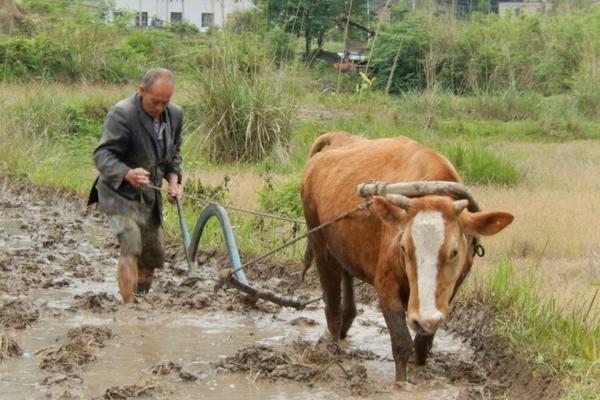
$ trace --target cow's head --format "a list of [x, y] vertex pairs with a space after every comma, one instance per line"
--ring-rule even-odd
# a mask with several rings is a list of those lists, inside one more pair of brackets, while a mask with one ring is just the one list
[[473, 238], [482, 235], [494, 235], [513, 222], [513, 215], [505, 211], [487, 212], [470, 212], [467, 210], [468, 200], [454, 200], [445, 196], [428, 196], [411, 199], [401, 195], [389, 194], [385, 197], [375, 196], [373, 205], [382, 221], [386, 224], [397, 228], [399, 233], [393, 240], [392, 246], [397, 246], [401, 262], [399, 268], [404, 268], [409, 282], [410, 290], [407, 314], [408, 325], [417, 333], [432, 334], [447, 315], [449, 303], [457, 284], [470, 269], [473, 259]]

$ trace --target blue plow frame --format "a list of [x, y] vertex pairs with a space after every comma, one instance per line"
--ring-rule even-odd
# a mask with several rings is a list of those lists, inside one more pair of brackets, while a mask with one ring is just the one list
[[185, 222], [183, 208], [179, 198], [176, 199], [179, 221], [183, 237], [186, 260], [191, 272], [192, 268], [192, 260], [195, 260], [200, 239], [207, 223], [211, 217], [215, 217], [219, 222], [226, 244], [229, 257], [234, 274], [236, 280], [245, 285], [249, 285], [244, 273], [240, 267], [242, 266], [232, 227], [227, 214], [224, 208], [214, 204], [210, 204], [205, 207], [198, 218], [193, 234], [191, 237], [187, 226]]

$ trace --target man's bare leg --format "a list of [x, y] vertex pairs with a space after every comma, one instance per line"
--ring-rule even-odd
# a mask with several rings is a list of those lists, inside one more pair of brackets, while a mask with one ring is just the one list
[[122, 256], [119, 260], [117, 274], [119, 289], [124, 303], [129, 303], [133, 301], [134, 297], [134, 293], [137, 289], [138, 275], [138, 268], [137, 257], [133, 256]]

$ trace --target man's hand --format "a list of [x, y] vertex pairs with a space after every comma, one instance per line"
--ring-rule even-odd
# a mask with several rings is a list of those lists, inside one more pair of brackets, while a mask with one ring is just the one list
[[176, 198], [180, 196], [182, 193], [182, 189], [180, 185], [178, 185], [178, 179], [177, 175], [173, 174], [169, 174], [168, 179], [167, 195], [167, 199], [171, 204], [175, 204], [176, 202]]
[[150, 183], [149, 176], [150, 178], [150, 172], [142, 168], [136, 168], [134, 169], [130, 169], [126, 174], [125, 178], [130, 184], [136, 188], [139, 188], [146, 185]]

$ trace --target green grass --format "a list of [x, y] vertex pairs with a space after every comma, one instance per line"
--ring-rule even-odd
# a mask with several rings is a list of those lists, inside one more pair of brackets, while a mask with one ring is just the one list
[[560, 311], [553, 299], [540, 296], [537, 289], [540, 285], [539, 276], [532, 270], [523, 276], [517, 276], [516, 272], [517, 266], [511, 258], [498, 263], [492, 272], [488, 273], [479, 281], [469, 283], [466, 291], [461, 295], [463, 299], [474, 296], [497, 308], [496, 325], [500, 333], [508, 339], [514, 347], [525, 351], [531, 358], [533, 362], [553, 367], [555, 372], [561, 379], [566, 390], [566, 397], [571, 399], [593, 399], [600, 390], [600, 315], [591, 313], [595, 302], [600, 301], [596, 296], [586, 309], [566, 313]]

